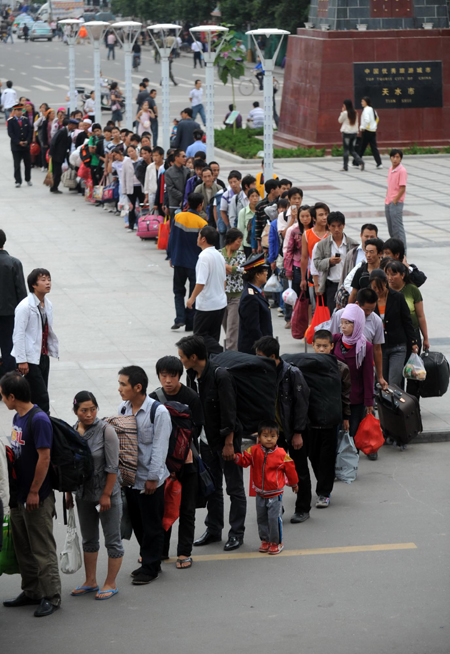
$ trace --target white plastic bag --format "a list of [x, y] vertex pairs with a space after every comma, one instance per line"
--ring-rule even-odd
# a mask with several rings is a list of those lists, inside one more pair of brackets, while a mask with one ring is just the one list
[[264, 291], [270, 293], [279, 293], [283, 291], [283, 286], [280, 282], [278, 278], [274, 273], [269, 279], [265, 285], [264, 287]]
[[403, 369], [403, 377], [407, 379], [411, 379], [417, 381], [424, 381], [426, 378], [426, 370], [422, 359], [416, 354], [412, 353], [409, 358]]
[[72, 574], [77, 572], [82, 566], [82, 556], [76, 525], [75, 513], [73, 508], [68, 509], [68, 522], [65, 542], [64, 547], [60, 554], [61, 572], [65, 574]]
[[288, 280], [289, 288], [284, 291], [282, 295], [282, 296], [284, 303], [289, 305], [294, 306], [297, 300], [297, 294], [292, 288], [292, 280]]
[[340, 431], [338, 437], [337, 453], [335, 467], [335, 475], [337, 479], [349, 484], [356, 480], [359, 461], [359, 454], [348, 431]]

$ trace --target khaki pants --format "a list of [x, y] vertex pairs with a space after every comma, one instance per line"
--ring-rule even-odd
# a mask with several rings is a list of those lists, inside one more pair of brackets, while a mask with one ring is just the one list
[[21, 505], [11, 510], [11, 521], [14, 546], [22, 580], [22, 590], [29, 598], [39, 600], [46, 597], [53, 605], [58, 606], [61, 601], [61, 586], [55, 540], [53, 534], [53, 517], [55, 513], [55, 499], [53, 493], [42, 502], [37, 510], [29, 512]]
[[228, 299], [222, 323], [222, 325], [226, 334], [226, 349], [237, 351], [238, 347], [239, 319], [239, 315], [238, 311], [239, 307], [240, 297], [232, 297]]

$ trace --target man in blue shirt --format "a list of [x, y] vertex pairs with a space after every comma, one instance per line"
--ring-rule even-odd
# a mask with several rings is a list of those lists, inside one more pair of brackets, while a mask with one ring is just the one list
[[38, 409], [34, 415], [29, 413], [37, 406], [31, 403], [31, 390], [26, 378], [17, 372], [9, 372], [0, 379], [0, 388], [2, 400], [8, 409], [16, 411], [13, 420], [11, 444], [15, 456], [14, 469], [17, 480], [17, 504], [11, 507], [11, 525], [16, 555], [22, 580], [22, 592], [14, 599], [8, 600], [3, 603], [7, 608], [29, 605], [39, 605], [33, 614], [37, 617], [42, 617], [52, 614], [61, 604], [61, 587], [55, 541], [53, 535], [53, 518], [55, 514], [55, 500], [49, 477], [50, 455], [53, 439], [52, 425], [46, 413]]
[[203, 136], [203, 131], [199, 129], [193, 132], [194, 141], [195, 142], [188, 146], [186, 153], [186, 157], [195, 157], [198, 152], [202, 152], [206, 153], [206, 144], [202, 142]]

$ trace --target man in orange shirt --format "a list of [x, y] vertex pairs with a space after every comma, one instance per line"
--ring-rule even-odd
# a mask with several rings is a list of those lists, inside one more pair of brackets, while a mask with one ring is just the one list
[[402, 163], [403, 153], [401, 149], [392, 149], [390, 153], [390, 157], [392, 164], [388, 174], [388, 184], [387, 193], [385, 201], [385, 213], [390, 237], [399, 238], [404, 243], [406, 252], [406, 236], [403, 223], [403, 210], [407, 179], [407, 172]]

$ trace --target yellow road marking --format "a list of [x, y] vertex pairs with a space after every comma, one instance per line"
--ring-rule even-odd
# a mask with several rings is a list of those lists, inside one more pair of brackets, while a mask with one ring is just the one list
[[[289, 550], [284, 550], [276, 557], [285, 557], [315, 555], [349, 553], [389, 551], [413, 549], [418, 549], [414, 543], [394, 543], [392, 544], [364, 545], [358, 546], [331, 547], [325, 548]], [[210, 561], [244, 559], [273, 558], [269, 555], [257, 552], [234, 552], [220, 554], [208, 555], [201, 555], [197, 556], [194, 550], [193, 557], [194, 561], [202, 561], [206, 562]], [[172, 558], [167, 562], [175, 562], [176, 558]]]

